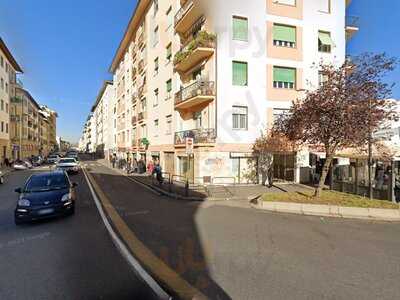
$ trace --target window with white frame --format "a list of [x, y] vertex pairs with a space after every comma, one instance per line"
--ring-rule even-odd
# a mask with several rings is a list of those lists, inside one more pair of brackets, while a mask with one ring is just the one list
[[287, 25], [279, 24], [274, 24], [273, 27], [273, 42], [275, 46], [286, 47], [295, 48], [296, 44], [296, 27]]
[[166, 133], [167, 135], [171, 135], [172, 133], [172, 115], [168, 115], [167, 117], [166, 115]]
[[167, 11], [166, 13], [167, 21], [167, 30], [171, 27], [173, 26], [174, 20], [174, 16], [172, 12], [172, 6], [170, 6]]
[[158, 106], [159, 102], [159, 90], [158, 88], [154, 90], [154, 101], [153, 106]]
[[282, 67], [274, 67], [273, 70], [273, 86], [274, 88], [287, 89], [295, 89], [296, 85], [296, 69], [292, 68]]
[[200, 112], [196, 112], [193, 114], [193, 118], [195, 122], [195, 128], [197, 129], [201, 129], [203, 124], [202, 123], [202, 113]]
[[331, 0], [319, 0], [317, 1], [318, 7], [318, 11], [326, 13], [330, 13], [331, 11]]
[[328, 81], [328, 75], [325, 73], [321, 71], [319, 71], [319, 87], [322, 87], [324, 83]]
[[245, 106], [233, 106], [232, 119], [233, 129], [236, 130], [247, 130], [248, 128], [248, 108]]
[[159, 40], [159, 28], [160, 27], [156, 26], [153, 32], [153, 47], [154, 47], [158, 44]]
[[327, 53], [331, 53], [333, 43], [330, 32], [323, 31], [319, 31], [318, 36], [318, 48], [319, 52]]
[[157, 119], [155, 120], [154, 121], [154, 136], [158, 136], [159, 132], [159, 120]]

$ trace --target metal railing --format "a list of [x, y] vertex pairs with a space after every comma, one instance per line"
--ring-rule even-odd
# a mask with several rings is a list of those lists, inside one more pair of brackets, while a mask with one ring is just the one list
[[200, 80], [188, 86], [183, 88], [178, 92], [175, 95], [175, 105], [177, 105], [197, 96], [215, 96], [215, 82], [211, 81], [206, 81]]
[[174, 25], [176, 26], [183, 18], [189, 10], [194, 4], [194, 1], [192, 0], [188, 0], [179, 10], [176, 14], [174, 18]]
[[178, 132], [175, 133], [174, 142], [175, 145], [184, 145], [186, 142], [186, 138], [193, 138], [194, 140], [194, 144], [200, 144], [215, 143], [216, 139], [216, 133], [215, 129], [211, 128], [212, 129], [196, 129]]

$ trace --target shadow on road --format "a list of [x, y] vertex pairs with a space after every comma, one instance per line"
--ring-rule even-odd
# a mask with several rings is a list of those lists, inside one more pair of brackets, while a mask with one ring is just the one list
[[[108, 168], [98, 165], [94, 166], [94, 162], [85, 161], [90, 165], [87, 169], [101, 188], [119, 214], [136, 236], [147, 248], [193, 287], [211, 299], [231, 299], [229, 295], [215, 282], [209, 268], [212, 258], [208, 255], [211, 251], [212, 245], [207, 245], [200, 236], [196, 224], [196, 214], [202, 202], [188, 202], [180, 200], [176, 200], [157, 195], [126, 177], [118, 174]], [[164, 285], [168, 285], [168, 279], [167, 282], [160, 282]], [[145, 262], [142, 267], [147, 268]], [[240, 276], [238, 273], [232, 276]]]

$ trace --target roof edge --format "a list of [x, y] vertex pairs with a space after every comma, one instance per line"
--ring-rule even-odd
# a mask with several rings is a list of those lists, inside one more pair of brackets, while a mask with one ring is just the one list
[[13, 67], [16, 72], [23, 73], [23, 71], [21, 67], [19, 65], [16, 60], [13, 56], [10, 51], [1, 37], [0, 38], [0, 49], [4, 52], [6, 57], [10, 63]]

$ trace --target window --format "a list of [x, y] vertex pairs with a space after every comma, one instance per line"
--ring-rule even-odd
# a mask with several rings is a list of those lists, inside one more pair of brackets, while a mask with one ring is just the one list
[[232, 115], [233, 121], [233, 129], [238, 130], [247, 130], [248, 128], [248, 108], [243, 106], [233, 106], [233, 111]]
[[172, 133], [172, 115], [168, 115], [167, 117], [166, 115], [166, 133], [167, 135], [171, 135]]
[[9, 90], [8, 83], [5, 83], [5, 90], [8, 95]]
[[147, 138], [147, 127], [146, 125], [142, 125], [141, 128], [141, 137], [143, 138]]
[[10, 124], [6, 123], [6, 132], [8, 135], [9, 131], [9, 125]]
[[274, 88], [293, 89], [295, 88], [296, 78], [296, 69], [291, 68], [279, 67], [274, 67], [273, 72], [273, 84]]
[[321, 71], [319, 71], [319, 87], [322, 87], [324, 83], [328, 81], [328, 76]]
[[170, 43], [166, 48], [166, 58], [168, 62], [170, 62], [172, 57], [172, 43]]
[[157, 74], [158, 74], [159, 68], [159, 58], [157, 57], [154, 61], [154, 73]]
[[3, 56], [0, 56], [0, 63], [1, 67], [4, 67], [4, 60]]
[[0, 80], [0, 85], [1, 89], [4, 89], [4, 80], [2, 77]]
[[166, 87], [167, 95], [166, 99], [170, 99], [171, 98], [172, 86], [172, 79], [169, 79], [166, 83]]
[[331, 34], [329, 32], [319, 31], [318, 42], [318, 49], [320, 52], [329, 53], [331, 52], [331, 47], [332, 49], [333, 42], [331, 38]]
[[154, 18], [156, 16], [159, 9], [159, 7], [158, 0], [153, 0], [153, 4], [154, 8], [153, 14]]
[[4, 123], [2, 120], [1, 125], [1, 132], [4, 132]]
[[172, 11], [172, 7], [171, 5], [168, 9], [166, 14], [167, 18], [167, 30], [171, 27], [172, 27], [174, 21], [174, 17]]
[[317, 1], [318, 3], [318, 11], [326, 13], [330, 13], [331, 11], [331, 0], [321, 0]]
[[246, 18], [234, 16], [233, 19], [233, 39], [235, 40], [244, 41], [248, 41], [248, 19]]
[[232, 64], [233, 72], [233, 85], [238, 86], [247, 86], [248, 84], [248, 64], [245, 62], [238, 62], [234, 61]]
[[154, 47], [158, 44], [159, 40], [159, 28], [157, 25], [155, 29], [154, 28], [153, 37], [153, 45]]
[[157, 119], [158, 120], [154, 120], [154, 135], [157, 136], [158, 136], [159, 130], [159, 120]]
[[287, 5], [296, 6], [296, 0], [275, 0], [274, 2], [278, 4], [282, 4]]
[[145, 98], [141, 100], [140, 106], [141, 112], [146, 112], [147, 107], [146, 98]]
[[193, 114], [193, 118], [194, 120], [196, 125], [196, 129], [201, 129], [202, 127], [202, 113], [200, 112], [196, 112]]
[[296, 44], [296, 28], [292, 26], [283, 25], [279, 24], [274, 24], [273, 29], [273, 42], [275, 46], [288, 47], [294, 48]]
[[6, 103], [6, 113], [10, 112], [9, 111], [9, 105], [10, 104]]
[[157, 106], [158, 106], [159, 102], [159, 89], [155, 89], [154, 92], [154, 104], [152, 105]]
[[3, 112], [4, 108], [4, 100], [1, 100], [0, 104], [0, 108]]

